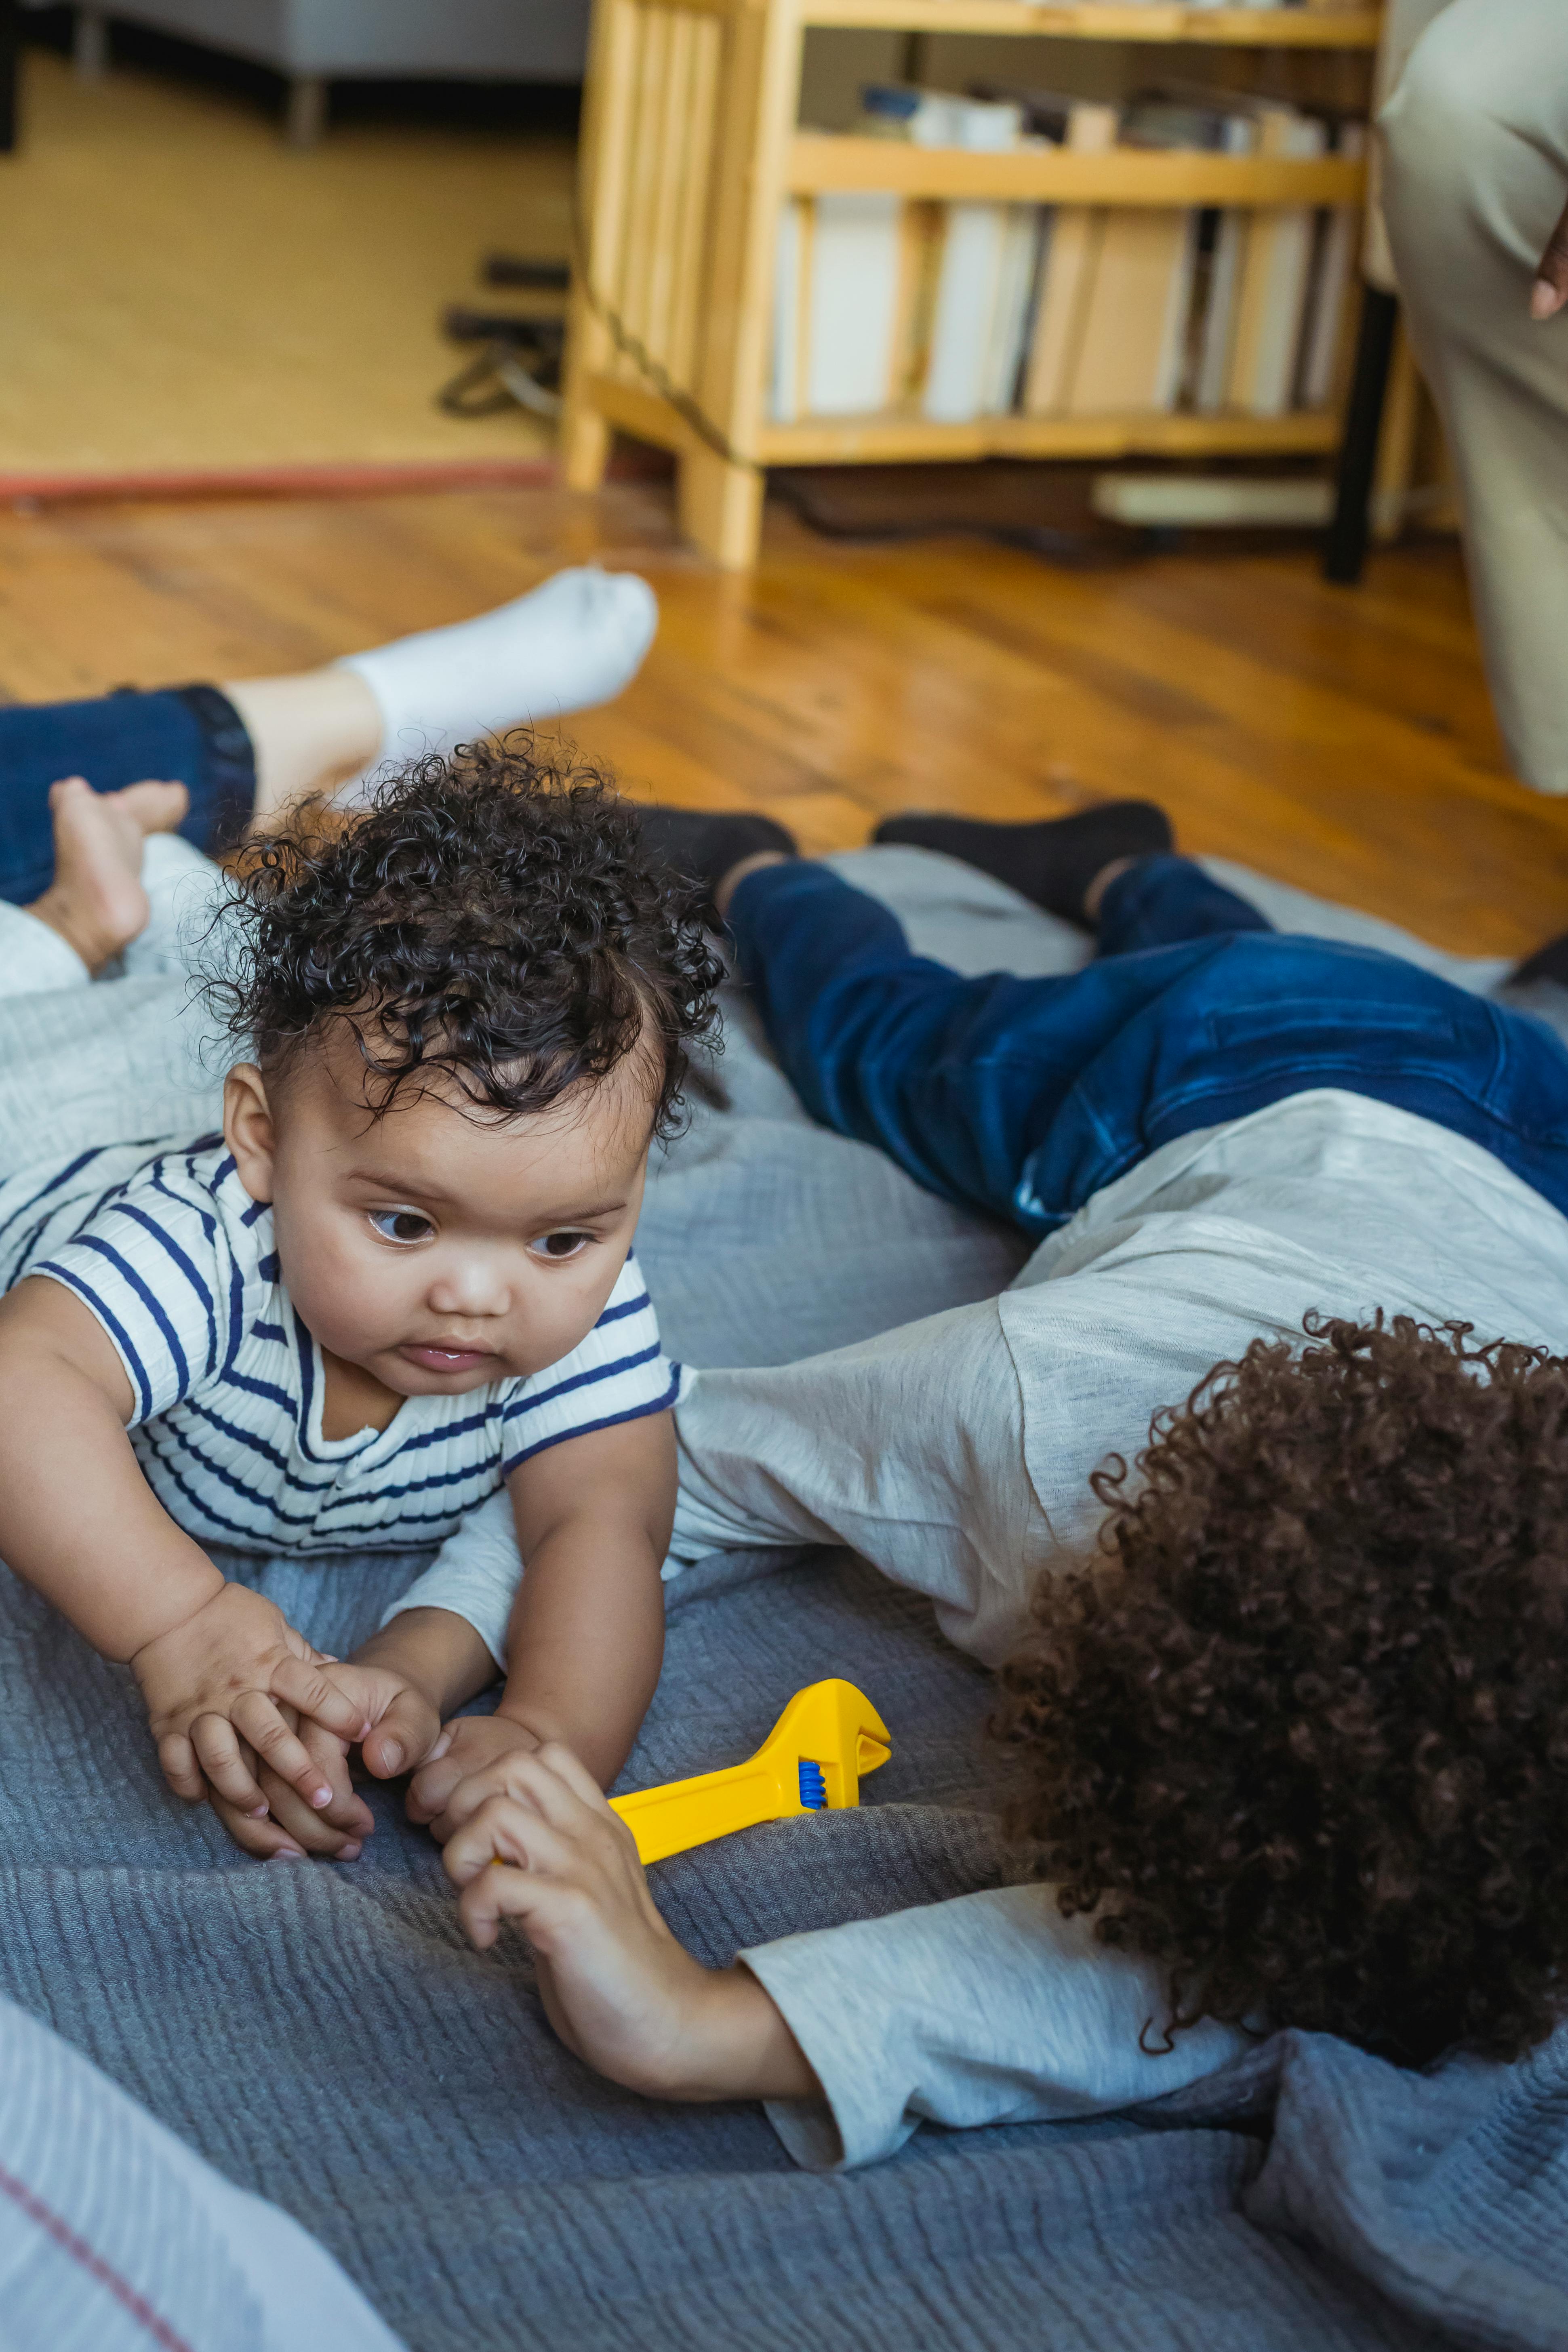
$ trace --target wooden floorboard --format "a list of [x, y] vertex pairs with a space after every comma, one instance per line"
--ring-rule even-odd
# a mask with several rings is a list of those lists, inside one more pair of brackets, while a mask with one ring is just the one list
[[1411, 926], [1454, 948], [1511, 953], [1568, 926], [1568, 805], [1528, 793], [1510, 778], [1489, 711], [1456, 551], [1438, 542], [1378, 555], [1361, 591], [1326, 588], [1310, 552], [1162, 554], [1107, 572], [1055, 569], [1022, 551], [956, 537], [889, 546], [819, 539], [784, 510], [769, 511], [763, 562], [752, 576], [719, 574], [677, 541], [665, 485], [632, 482], [591, 499], [551, 488], [321, 500], [62, 507], [0, 515], [0, 692], [28, 700], [195, 677], [233, 677], [303, 666], [513, 596], [561, 563], [591, 560], [643, 570], [661, 597], [662, 631], [642, 676], [616, 705], [568, 722], [584, 755], [613, 765], [630, 791], [699, 805], [758, 805], [794, 824], [809, 849], [853, 845], [885, 814], [912, 804], [1022, 819], [1133, 792], [1165, 802], [1187, 846], [1233, 856]]

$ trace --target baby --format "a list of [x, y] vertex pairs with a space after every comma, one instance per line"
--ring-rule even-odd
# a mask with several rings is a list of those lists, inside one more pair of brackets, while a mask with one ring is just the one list
[[[214, 1809], [252, 1854], [300, 1853], [315, 1821], [339, 1825], [326, 1850], [353, 1855], [369, 1814], [348, 1788], [348, 1746], [385, 1776], [447, 1754], [468, 1772], [514, 1748], [561, 1741], [603, 1780], [624, 1760], [658, 1675], [663, 1638], [659, 1577], [676, 1494], [670, 1411], [679, 1387], [631, 1253], [651, 1141], [668, 1128], [690, 1045], [708, 1031], [718, 968], [675, 884], [641, 852], [635, 814], [597, 778], [556, 774], [522, 752], [481, 748], [421, 764], [350, 825], [305, 814], [248, 852], [216, 929], [224, 968], [213, 985], [246, 1052], [226, 1076], [222, 1135], [107, 1147], [0, 1186], [0, 1555], [107, 1656], [132, 1665], [170, 1788]], [[207, 1547], [312, 1554], [436, 1546], [505, 1481], [527, 1567], [508, 1644], [514, 1664], [497, 1717], [440, 1727], [496, 1670], [479, 1635], [445, 1609], [405, 1612], [350, 1665], [321, 1657], [263, 1597], [222, 1577]]]

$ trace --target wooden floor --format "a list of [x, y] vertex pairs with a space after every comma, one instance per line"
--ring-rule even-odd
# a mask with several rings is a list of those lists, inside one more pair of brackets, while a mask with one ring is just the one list
[[551, 453], [552, 430], [511, 404], [497, 415], [462, 421], [439, 412], [434, 395], [468, 356], [442, 337], [438, 314], [448, 302], [476, 299], [475, 268], [487, 248], [562, 258], [568, 249], [574, 153], [569, 139], [414, 122], [347, 121], [308, 153], [285, 148], [275, 114], [225, 87], [120, 67], [101, 80], [83, 81], [56, 55], [25, 53], [19, 150], [0, 163], [0, 476], [11, 481], [339, 467], [536, 463]]
[[644, 571], [662, 600], [662, 632], [643, 674], [617, 705], [571, 722], [585, 754], [612, 762], [630, 790], [694, 805], [757, 805], [786, 820], [813, 850], [857, 843], [886, 812], [937, 805], [1012, 819], [1052, 814], [1129, 791], [1165, 802], [1188, 848], [1229, 854], [1415, 928], [1453, 949], [1510, 953], [1568, 927], [1568, 804], [1531, 795], [1507, 775], [1480, 674], [1456, 551], [1444, 542], [1381, 555], [1359, 593], [1327, 589], [1310, 554], [1164, 555], [1117, 571], [1074, 574], [1009, 549], [956, 538], [886, 547], [825, 541], [773, 511], [755, 575], [720, 575], [677, 542], [664, 485], [622, 484], [594, 499], [547, 489], [345, 500], [71, 508], [0, 514], [0, 691], [21, 700], [88, 694], [111, 686], [291, 669], [512, 596], [561, 563], [592, 559]]

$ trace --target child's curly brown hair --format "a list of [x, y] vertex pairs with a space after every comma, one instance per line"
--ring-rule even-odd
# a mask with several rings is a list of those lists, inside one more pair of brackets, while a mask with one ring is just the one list
[[233, 1035], [267, 1067], [286, 1066], [306, 1041], [337, 1020], [352, 1026], [382, 1111], [405, 1088], [447, 1083], [472, 1106], [503, 1115], [545, 1112], [582, 1082], [598, 1080], [639, 1047], [648, 1052], [656, 1132], [672, 1133], [692, 1048], [714, 1044], [715, 992], [723, 971], [705, 934], [696, 893], [644, 846], [637, 812], [600, 772], [521, 732], [500, 743], [482, 741], [414, 762], [351, 817], [312, 802], [246, 847], [231, 874], [231, 896], [217, 922], [207, 991]]
[[1097, 1910], [1100, 1939], [1152, 1957], [1168, 1971], [1171, 2013], [1144, 2030], [1165, 2034], [1205, 2015], [1331, 2032], [1404, 2063], [1422, 2063], [1456, 2042], [1506, 2060], [1546, 2036], [1568, 2005], [1568, 1366], [1546, 1351], [1380, 1317], [1371, 1325], [1309, 1318], [1308, 1345], [1258, 1342], [1154, 1424], [1133, 1476], [1114, 1458], [1092, 1482], [1110, 1512], [1093, 1563], [1042, 1585], [1032, 1639], [1004, 1673], [1003, 1737], [1026, 1749], [1031, 1786], [1013, 1822], [1067, 1914]]

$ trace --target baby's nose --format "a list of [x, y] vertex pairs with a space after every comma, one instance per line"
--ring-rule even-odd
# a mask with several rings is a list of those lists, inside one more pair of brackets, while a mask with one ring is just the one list
[[510, 1296], [498, 1268], [479, 1258], [444, 1266], [434, 1276], [428, 1291], [428, 1304], [435, 1312], [479, 1318], [492, 1318], [507, 1313]]

